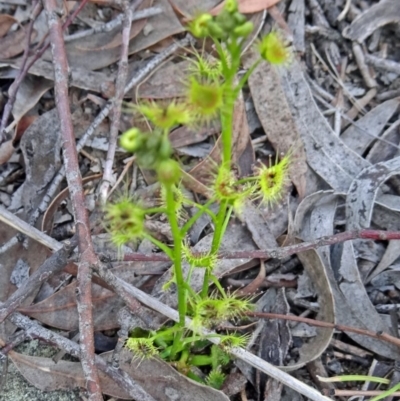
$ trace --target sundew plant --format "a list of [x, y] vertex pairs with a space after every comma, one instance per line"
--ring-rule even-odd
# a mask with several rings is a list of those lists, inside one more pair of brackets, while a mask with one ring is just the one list
[[[151, 123], [153, 129], [149, 132], [143, 132], [137, 128], [131, 128], [122, 135], [120, 143], [124, 149], [135, 154], [138, 165], [143, 168], [154, 170], [162, 189], [162, 205], [148, 210], [128, 198], [107, 206], [106, 219], [113, 241], [119, 246], [136, 239], [148, 239], [169, 257], [173, 264], [173, 283], [176, 287], [179, 322], [141, 336], [133, 335], [128, 338], [126, 345], [138, 359], [157, 355], [173, 364], [179, 370], [193, 379], [204, 382], [219, 389], [224, 381], [224, 366], [230, 362], [229, 352], [232, 348], [246, 345], [246, 337], [233, 334], [219, 334], [220, 347], [210, 344], [202, 333], [202, 328], [213, 328], [222, 322], [237, 319], [252, 308], [251, 300], [240, 298], [225, 291], [213, 273], [221, 243], [228, 224], [233, 215], [239, 212], [245, 201], [257, 201], [270, 205], [279, 201], [283, 195], [286, 187], [290, 159], [289, 154], [269, 166], [261, 165], [255, 169], [253, 176], [240, 178], [232, 165], [232, 137], [234, 104], [247, 80], [259, 63], [283, 64], [288, 60], [289, 51], [278, 34], [273, 31], [257, 43], [259, 58], [239, 79], [238, 75], [244, 43], [253, 30], [253, 25], [239, 12], [236, 0], [226, 0], [224, 8], [217, 17], [206, 13], [198, 15], [188, 26], [188, 31], [198, 39], [212, 40], [217, 54], [216, 62], [197, 54], [192, 58], [185, 99], [172, 101], [168, 104], [149, 101], [134, 107]], [[173, 157], [173, 150], [169, 140], [169, 133], [175, 126], [184, 125], [196, 127], [218, 118], [220, 119], [222, 146], [221, 163], [216, 167], [210, 187], [210, 197], [203, 205], [185, 199], [180, 187], [181, 167]], [[205, 213], [209, 215], [215, 228], [210, 249], [203, 254], [193, 253], [186, 239], [188, 231], [200, 216]], [[174, 242], [169, 245], [160, 242], [145, 230], [144, 221], [147, 216], [161, 213], [167, 215]], [[197, 293], [189, 284], [194, 269], [205, 269], [202, 289]], [[198, 211], [185, 223], [181, 223], [180, 215], [184, 205], [195, 206]], [[199, 378], [197, 367], [202, 367], [208, 374], [206, 379]], [[189, 272], [185, 275], [182, 266], [184, 261], [190, 265]], [[191, 317], [190, 331], [185, 326], [185, 317]], [[219, 205], [218, 212], [214, 213], [209, 207], [215, 203]]]

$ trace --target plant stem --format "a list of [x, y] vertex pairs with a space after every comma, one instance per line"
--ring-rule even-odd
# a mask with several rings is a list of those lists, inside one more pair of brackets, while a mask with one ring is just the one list
[[[212, 242], [210, 254], [212, 255], [217, 253], [219, 249], [222, 238], [226, 227], [225, 223], [228, 206], [228, 202], [226, 201], [221, 203], [219, 211], [217, 215], [217, 221], [216, 219], [215, 229]], [[207, 296], [211, 274], [210, 269], [206, 269], [203, 283], [203, 287], [200, 295], [203, 299]]]
[[[174, 242], [174, 247], [172, 252], [174, 267], [174, 272], [176, 281], [178, 301], [178, 308], [179, 318], [178, 327], [184, 328], [185, 324], [185, 320], [187, 307], [186, 302], [186, 288], [182, 268], [182, 239], [177, 217], [176, 212], [176, 204], [174, 196], [173, 185], [165, 185], [166, 194], [167, 214], [171, 228]], [[182, 336], [182, 330], [178, 330], [175, 336], [171, 352], [171, 359], [175, 356], [178, 347]]]

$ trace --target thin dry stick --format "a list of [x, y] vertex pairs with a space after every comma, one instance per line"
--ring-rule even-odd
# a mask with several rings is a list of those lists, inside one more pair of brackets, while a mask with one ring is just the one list
[[[46, 329], [22, 314], [18, 313], [14, 313], [7, 318], [16, 326], [24, 330], [29, 336], [39, 338], [47, 342], [55, 345], [69, 354], [77, 358], [81, 358], [80, 350], [78, 345], [72, 341], [52, 331]], [[106, 374], [135, 400], [146, 401], [157, 401], [150, 395], [124, 371], [114, 368], [99, 356], [95, 356], [95, 363], [97, 368]]]
[[121, 55], [116, 84], [116, 92], [113, 100], [112, 109], [112, 120], [110, 130], [109, 143], [106, 161], [104, 168], [103, 179], [99, 191], [101, 203], [105, 204], [109, 190], [109, 188], [112, 183], [112, 170], [117, 142], [121, 112], [121, 108], [128, 71], [128, 52], [132, 19], [132, 10], [128, 5], [127, 1], [123, 1], [124, 15], [124, 20], [122, 34]]
[[93, 246], [88, 215], [85, 205], [85, 199], [79, 167], [78, 155], [76, 149], [74, 132], [69, 104], [68, 89], [68, 64], [60, 19], [57, 13], [57, 5], [56, 0], [46, 0], [44, 4], [47, 13], [54, 70], [55, 96], [60, 123], [61, 135], [63, 139], [63, 157], [73, 210], [79, 242], [78, 247], [81, 254], [77, 278], [77, 307], [79, 319], [81, 357], [82, 366], [86, 381], [86, 387], [91, 401], [103, 401], [98, 373], [94, 363], [95, 352], [93, 332], [92, 298], [91, 287], [91, 267], [98, 262]]
[[[301, 243], [280, 248], [276, 248], [268, 250], [256, 250], [244, 251], [222, 252], [216, 256], [220, 259], [283, 259], [294, 254], [306, 251], [312, 249], [316, 249], [323, 246], [329, 246], [334, 244], [356, 239], [368, 239], [384, 241], [391, 240], [400, 240], [400, 231], [384, 231], [380, 230], [362, 229], [364, 230], [349, 231], [340, 233], [330, 236], [322, 237], [315, 240]], [[165, 261], [170, 260], [165, 254], [149, 255], [138, 253], [125, 253], [123, 257], [123, 261]], [[111, 261], [117, 255], [111, 255]]]
[[[4, 108], [2, 119], [0, 127], [0, 144], [4, 140], [4, 136], [8, 133], [6, 126], [9, 117], [15, 101], [17, 92], [23, 80], [32, 66], [44, 53], [48, 48], [51, 42], [48, 42], [40, 48], [27, 64], [27, 57], [25, 60], [25, 51], [28, 57], [29, 53], [29, 43], [27, 48], [25, 50], [22, 63], [21, 64], [18, 75], [9, 89], [9, 97], [7, 102]], [[85, 5], [89, 0], [82, 0], [78, 5], [74, 12], [69, 16], [67, 20], [63, 25], [63, 31], [69, 26]], [[33, 26], [34, 19], [32, 22], [32, 28]], [[27, 39], [30, 43], [30, 38]], [[41, 2], [40, 5], [41, 8]]]
[[306, 323], [313, 326], [317, 327], [330, 328], [338, 330], [344, 332], [350, 332], [363, 335], [377, 339], [382, 340], [400, 347], [400, 339], [390, 335], [386, 333], [378, 332], [372, 332], [364, 329], [360, 329], [348, 326], [341, 325], [307, 318], [299, 316], [285, 315], [273, 313], [255, 312], [249, 312], [245, 315], [268, 319], [279, 319], [300, 322]]

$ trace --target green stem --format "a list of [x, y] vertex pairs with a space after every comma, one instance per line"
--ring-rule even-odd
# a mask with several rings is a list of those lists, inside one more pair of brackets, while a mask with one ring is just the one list
[[197, 203], [193, 202], [193, 206], [197, 207], [199, 209], [187, 222], [182, 228], [181, 231], [181, 237], [184, 238], [187, 232], [196, 221], [205, 213], [209, 215], [212, 219], [215, 224], [216, 218], [216, 217], [214, 213], [210, 210], [209, 211], [209, 207], [215, 200], [216, 199], [212, 198], [204, 205], [198, 205]]
[[225, 166], [229, 170], [231, 166], [232, 144], [233, 121], [234, 103], [233, 90], [232, 86], [233, 82], [233, 79], [230, 79], [225, 82], [226, 89], [225, 92], [225, 103], [221, 110], [222, 142], [223, 149], [222, 158], [222, 166]]
[[240, 92], [250, 76], [261, 62], [262, 62], [262, 59], [261, 58], [254, 62], [253, 64], [242, 77], [237, 85], [234, 90], [235, 98], [238, 96], [239, 92]]
[[[177, 288], [179, 318], [178, 327], [183, 328], [185, 325], [185, 320], [187, 307], [186, 300], [186, 290], [182, 267], [182, 239], [177, 217], [176, 214], [176, 204], [174, 196], [173, 185], [165, 185], [166, 195], [167, 216], [168, 216], [174, 243], [172, 254], [173, 256], [172, 260], [174, 264], [174, 271]], [[171, 352], [171, 357], [173, 359], [179, 347], [179, 345], [182, 335], [182, 330], [178, 330], [175, 336]]]
[[[226, 213], [228, 208], [228, 203], [229, 202], [225, 201], [221, 203], [217, 216], [214, 233], [211, 248], [210, 254], [213, 255], [217, 253], [219, 249], [220, 245], [224, 232], [224, 225], [226, 217]], [[206, 269], [203, 283], [203, 287], [200, 295], [203, 299], [207, 296], [211, 274], [210, 269]]]
[[173, 260], [173, 253], [170, 248], [168, 248], [165, 244], [146, 233], [142, 236], [146, 239], [147, 239], [162, 250], [167, 256]]

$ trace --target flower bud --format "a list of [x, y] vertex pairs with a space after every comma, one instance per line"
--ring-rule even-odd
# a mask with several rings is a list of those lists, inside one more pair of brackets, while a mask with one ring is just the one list
[[180, 178], [181, 174], [180, 167], [178, 163], [172, 159], [168, 159], [163, 161], [158, 164], [157, 170], [158, 178], [161, 183], [167, 185], [171, 185], [177, 183]]
[[194, 36], [198, 38], [203, 38], [208, 36], [209, 34], [208, 24], [212, 21], [212, 17], [210, 14], [204, 13], [196, 17], [189, 25], [189, 30], [192, 34]]
[[252, 32], [254, 27], [252, 22], [249, 21], [235, 28], [233, 32], [236, 36], [241, 37], [246, 37]]
[[170, 142], [168, 138], [164, 137], [163, 137], [160, 142], [159, 148], [158, 151], [158, 157], [160, 161], [162, 160], [169, 159], [172, 153], [172, 149], [173, 150]]
[[238, 4], [237, 0], [226, 0], [224, 5], [224, 9], [230, 13], [234, 13], [234, 12], [238, 11]]
[[135, 128], [131, 128], [122, 135], [120, 139], [120, 145], [126, 150], [133, 153], [134, 152], [138, 151], [141, 147], [143, 147], [145, 140], [145, 138], [143, 134], [139, 129]]
[[210, 35], [217, 39], [223, 39], [226, 37], [227, 33], [221, 28], [219, 24], [213, 21], [211, 21], [208, 26]]
[[242, 25], [247, 22], [245, 15], [244, 15], [239, 12], [234, 12], [232, 16], [234, 20], [237, 25]]

